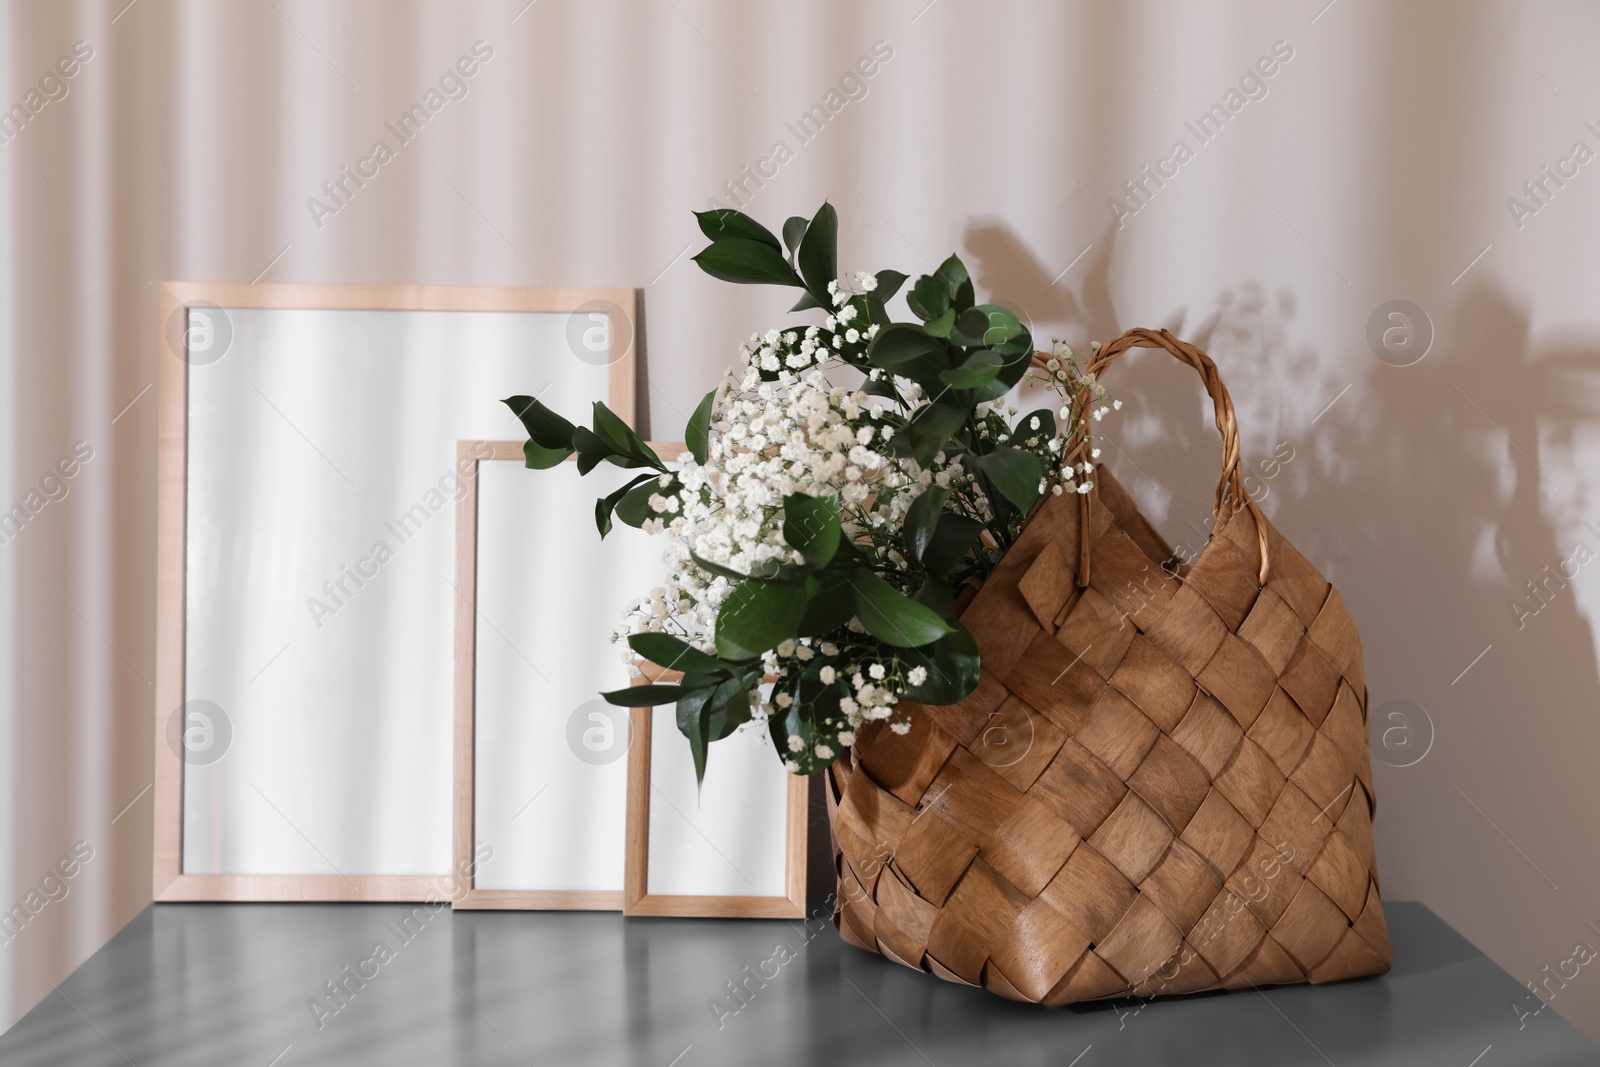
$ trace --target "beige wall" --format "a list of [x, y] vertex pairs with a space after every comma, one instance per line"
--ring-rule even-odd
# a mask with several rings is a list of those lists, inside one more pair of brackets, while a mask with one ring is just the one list
[[[1298, 0], [1253, 4], [891, 2], [763, 5], [732, 1], [385, 3], [41, 1], [7, 6], [0, 97], [13, 102], [80, 39], [94, 56], [0, 153], [6, 353], [0, 450], [9, 505], [82, 440], [94, 458], [0, 553], [11, 612], [0, 629], [5, 688], [0, 894], [17, 901], [80, 839], [95, 851], [69, 890], [0, 951], [6, 1022], [24, 1012], [146, 902], [153, 615], [155, 284], [162, 279], [632, 285], [645, 289], [654, 435], [670, 438], [744, 334], [779, 321], [782, 294], [713, 284], [682, 255], [700, 246], [689, 213], [786, 142], [750, 209], [771, 224], [831, 197], [841, 212], [842, 266], [919, 270], [958, 249], [985, 290], [1029, 313], [1037, 332], [1083, 341], [1135, 325], [1166, 326], [1208, 343], [1239, 403], [1248, 461], [1294, 452], [1266, 485], [1265, 510], [1341, 588], [1363, 630], [1378, 741], [1391, 699], [1413, 700], [1432, 720], [1432, 748], [1412, 767], [1378, 766], [1380, 860], [1388, 897], [1422, 899], [1523, 980], [1600, 937], [1600, 866], [1588, 837], [1600, 800], [1600, 683], [1593, 618], [1600, 609], [1600, 563], [1518, 618], [1507, 601], [1600, 530], [1600, 320], [1595, 300], [1600, 161], [1579, 167], [1537, 212], [1515, 219], [1506, 201], [1581, 140], [1600, 150], [1600, 71], [1591, 60], [1600, 14], [1592, 5]], [[1110, 384], [1129, 404], [1107, 428], [1126, 454], [1115, 465], [1172, 538], [1194, 541], [1217, 457], [1194, 384], [1150, 355], [1118, 368]], [[338, 212], [316, 220], [306, 204], [480, 39], [494, 50], [464, 99], [450, 103]], [[1294, 56], [1120, 228], [1106, 202], [1176, 140], [1279, 40]], [[1438, 335], [1423, 362], [1403, 369], [1379, 362], [1364, 338], [1374, 308], [1399, 297], [1424, 307]], [[805, 144], [788, 128], [881, 40], [893, 57]], [[1600, 979], [1579, 977], [1553, 1006], [1600, 1038]]]

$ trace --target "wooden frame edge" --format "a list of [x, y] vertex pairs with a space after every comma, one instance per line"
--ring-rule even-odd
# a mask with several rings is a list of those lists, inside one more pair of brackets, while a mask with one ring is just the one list
[[[471, 478], [462, 471], [467, 488], [457, 503], [456, 579], [457, 583], [454, 689], [453, 821], [452, 848], [454, 870], [462, 872], [466, 887], [453, 906], [461, 910], [565, 910], [624, 911], [625, 890], [489, 890], [476, 888], [473, 868], [475, 813], [475, 702], [478, 472], [483, 461], [523, 460], [521, 441], [458, 441], [458, 465], [471, 461]], [[687, 449], [683, 442], [645, 442], [669, 463]], [[629, 760], [635, 744], [630, 710]]]
[[[575, 312], [592, 303], [608, 304], [610, 337], [620, 336], [621, 322], [627, 320], [628, 345], [608, 363], [607, 404], [631, 427], [638, 427], [640, 289], [628, 287], [581, 287], [445, 286], [296, 283], [231, 283], [166, 280], [158, 285], [157, 399], [158, 403], [157, 475], [156, 662], [151, 722], [153, 803], [151, 897], [152, 901], [424, 901], [460, 867], [441, 875], [313, 875], [185, 874], [182, 869], [184, 760], [168, 743], [166, 721], [183, 703], [185, 692], [187, 449], [187, 392], [189, 363], [173, 348], [171, 319], [186, 304], [208, 304], [224, 308], [333, 310]], [[510, 443], [520, 458], [521, 443]]]
[[437, 875], [312, 875], [188, 874], [177, 876], [158, 900], [162, 902], [315, 903], [429, 903], [447, 898], [445, 886], [450, 877], [449, 873]]
[[[628, 756], [627, 828], [624, 915], [630, 916], [793, 919], [806, 917], [805, 894], [809, 801], [809, 778], [791, 774], [787, 783], [785, 896], [650, 895], [648, 889], [650, 761], [653, 708], [630, 708], [630, 745]], [[633, 684], [679, 680], [681, 673], [655, 668], [644, 671]]]
[[180, 705], [184, 694], [186, 605], [185, 601], [187, 452], [187, 363], [170, 349], [169, 321], [182, 302], [178, 285], [162, 283], [158, 291], [158, 321], [161, 331], [157, 354], [158, 430], [157, 434], [156, 657], [151, 730], [153, 746], [152, 900], [165, 900], [182, 876], [182, 819], [183, 759], [167, 744], [165, 719]]

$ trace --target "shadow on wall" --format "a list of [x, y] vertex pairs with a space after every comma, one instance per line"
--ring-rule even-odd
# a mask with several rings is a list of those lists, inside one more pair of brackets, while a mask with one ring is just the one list
[[[1575, 343], [1534, 351], [1525, 307], [1491, 280], [1463, 292], [1425, 359], [1409, 367], [1386, 366], [1355, 337], [1348, 354], [1331, 360], [1292, 339], [1296, 296], [1252, 282], [1222, 292], [1203, 319], [1181, 307], [1160, 322], [1124, 322], [1109, 294], [1116, 233], [1109, 226], [1072, 282], [1056, 283], [1034, 251], [1001, 221], [986, 217], [968, 227], [964, 254], [981, 293], [1033, 294], [1017, 305], [1039, 338], [1108, 339], [1130, 326], [1167, 327], [1213, 354], [1236, 403], [1251, 491], [1278, 527], [1340, 588], [1362, 630], [1370, 695], [1369, 721], [1380, 802], [1379, 837], [1389, 899], [1423, 895], [1449, 918], [1473, 919], [1467, 930], [1500, 958], [1563, 958], [1575, 938], [1593, 942], [1585, 908], [1600, 895], [1600, 869], [1590, 855], [1561, 844], [1550, 813], [1600, 811], [1593, 755], [1600, 747], [1600, 674], [1593, 627], [1582, 611], [1572, 577], [1600, 565], [1600, 508], [1588, 483], [1600, 437], [1600, 347]], [[1109, 463], [1169, 541], [1197, 550], [1205, 541], [1222, 449], [1197, 377], [1158, 351], [1123, 358], [1108, 376], [1107, 388], [1126, 405], [1110, 426]], [[1424, 716], [1390, 717], [1391, 700], [1420, 704]], [[1571, 1019], [1584, 1007], [1569, 996], [1567, 1005], [1549, 997]]]

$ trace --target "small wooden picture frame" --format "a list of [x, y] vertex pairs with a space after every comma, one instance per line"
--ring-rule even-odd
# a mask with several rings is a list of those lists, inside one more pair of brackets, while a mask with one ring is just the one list
[[[456, 870], [464, 873], [455, 908], [523, 910], [622, 910], [624, 905], [625, 831], [631, 715], [598, 699], [599, 690], [628, 684], [622, 654], [594, 639], [620, 621], [627, 597], [651, 587], [650, 572], [666, 545], [619, 522], [602, 542], [594, 529], [593, 500], [613, 488], [603, 481], [612, 475], [620, 484], [641, 472], [604, 466], [582, 479], [571, 461], [553, 472], [524, 470], [521, 441], [460, 441], [457, 449], [466, 489], [457, 506], [453, 845]], [[685, 451], [682, 443], [649, 443], [669, 463]], [[567, 631], [579, 647], [557, 648]]]
[[[158, 301], [157, 531], [151, 895], [157, 901], [424, 901], [449, 884], [452, 827], [438, 805], [452, 794], [448, 695], [451, 685], [450, 634], [442, 625], [453, 549], [440, 547], [449, 519], [427, 524], [420, 546], [407, 549], [374, 592], [354, 594], [417, 528], [390, 533], [386, 520], [448, 511], [448, 490], [395, 489], [450, 474], [450, 442], [511, 432], [516, 424], [494, 398], [539, 384], [534, 373], [557, 359], [588, 365], [584, 377], [602, 384], [583, 399], [605, 400], [625, 423], [636, 425], [638, 291], [621, 289], [175, 282], [161, 283]], [[475, 383], [454, 345], [513, 369], [477, 398], [431, 392], [429, 382]], [[383, 404], [386, 388], [442, 420], [458, 408], [472, 412], [434, 439], [409, 426], [407, 410]], [[400, 697], [343, 699], [333, 683], [403, 675]], [[411, 732], [391, 731], [380, 758], [367, 759], [347, 738], [366, 736], [402, 712]], [[359, 658], [325, 653], [308, 661], [304, 649], [356, 634], [380, 651]], [[227, 510], [247, 504], [294, 528], [292, 542]], [[377, 607], [403, 589], [412, 607], [420, 596], [444, 611], [385, 611]], [[512, 323], [522, 323], [547, 343], [484, 348], [482, 339], [521, 337]], [[250, 592], [249, 609], [219, 608], [218, 590]], [[396, 654], [394, 632], [402, 625], [429, 635]], [[369, 363], [375, 370], [355, 389], [340, 376]], [[266, 781], [250, 767], [284, 771], [282, 782]], [[370, 780], [352, 781], [344, 771], [374, 767]], [[404, 343], [374, 342], [380, 324]], [[427, 583], [408, 575], [427, 556]], [[375, 538], [384, 541], [385, 553], [362, 555]], [[350, 439], [343, 452], [328, 441], [339, 433]], [[330, 606], [340, 617], [320, 630]]]
[[[803, 918], [805, 909], [808, 779], [783, 771], [764, 730], [749, 729], [711, 745], [705, 788], [692, 790], [693, 770], [688, 743], [673, 729], [656, 739], [657, 718], [671, 724], [674, 708], [632, 708], [628, 760], [627, 859], [624, 913], [630, 916], [753, 918]], [[729, 760], [745, 763], [739, 770], [745, 782], [758, 781], [765, 792], [782, 791], [766, 826], [746, 825], [739, 837], [754, 838], [765, 858], [757, 866], [782, 872], [776, 878], [742, 872], [743, 855], [736, 861], [716, 839], [716, 832], [699, 826], [695, 802], [706, 801], [699, 809], [751, 800], [751, 791], [728, 787]], [[719, 867], [750, 887], [751, 893], [652, 891], [652, 809], [688, 829], [701, 842], [656, 858], [657, 867], [669, 861], [675, 869], [667, 879], [695, 890], [695, 882], [715, 881]], [[657, 780], [656, 760], [669, 759], [679, 792], [685, 794], [674, 800]], [[634, 684], [677, 681], [682, 675], [650, 665]], [[756, 880], [773, 885], [774, 893], [762, 894]], [[759, 847], [773, 843], [761, 839], [782, 836], [781, 847]]]

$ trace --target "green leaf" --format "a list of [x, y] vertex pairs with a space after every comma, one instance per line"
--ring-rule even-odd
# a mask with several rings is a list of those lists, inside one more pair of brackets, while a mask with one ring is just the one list
[[822, 308], [826, 306], [824, 303], [820, 302], [807, 290], [800, 298], [789, 310], [793, 313], [815, 308]]
[[573, 450], [572, 439], [575, 428], [573, 424], [541, 403], [534, 396], [518, 395], [502, 400], [523, 424], [531, 439], [537, 442], [545, 449], [565, 449], [569, 453]]
[[922, 565], [929, 574], [943, 577], [968, 550], [977, 539], [985, 528], [983, 523], [970, 517], [946, 512], [939, 517], [938, 524], [921, 558]]
[[925, 490], [913, 500], [907, 510], [903, 524], [903, 535], [914, 558], [921, 561], [937, 527], [942, 509], [950, 494], [950, 489], [935, 486]]
[[875, 277], [877, 286], [871, 295], [886, 303], [897, 293], [907, 279], [907, 275], [901, 272], [890, 269], [878, 271]]
[[1040, 460], [1034, 454], [1006, 446], [1000, 446], [988, 453], [974, 458], [978, 468], [990, 481], [1003, 497], [1025, 514], [1040, 497], [1039, 484], [1043, 476]]
[[954, 308], [947, 308], [941, 315], [925, 323], [924, 329], [931, 336], [941, 338], [947, 338], [954, 323], [956, 313]]
[[580, 475], [586, 475], [612, 454], [613, 449], [587, 428], [579, 426], [573, 430], [573, 445], [578, 454], [577, 464]]
[[837, 213], [830, 203], [824, 202], [808, 226], [798, 250], [797, 265], [808, 289], [819, 301], [824, 299], [829, 281], [836, 280]]
[[650, 684], [639, 686], [632, 686], [601, 693], [602, 699], [616, 706], [629, 707], [646, 707], [676, 702], [685, 690], [683, 686], [675, 684]]
[[1018, 334], [1002, 343], [989, 346], [1006, 360], [1005, 366], [1000, 375], [1001, 379], [1013, 385], [1019, 382], [1030, 366], [1034, 350], [1032, 334], [1024, 326]]
[[612, 514], [620, 502], [636, 487], [644, 487], [642, 483], [653, 481], [658, 475], [646, 474], [637, 477], [607, 496], [596, 501], [596, 524], [602, 539], [612, 530]]
[[707, 462], [710, 426], [717, 390], [714, 388], [706, 394], [689, 419], [685, 431], [685, 442], [698, 464], [703, 465]]
[[966, 421], [965, 408], [943, 403], [933, 403], [918, 409], [906, 426], [899, 431], [889, 443], [896, 455], [913, 457], [922, 467], [929, 467], [938, 453]]
[[717, 240], [693, 258], [703, 271], [718, 279], [741, 284], [774, 284], [803, 287], [803, 283], [778, 249], [762, 242], [739, 238]]
[[880, 396], [893, 400], [898, 404], [902, 400], [891, 376], [885, 376], [875, 379], [869, 379], [861, 384], [861, 390], [869, 396]]
[[1009, 388], [1013, 387], [1022, 380], [1031, 365], [1033, 349], [1031, 335], [1027, 339], [1025, 350], [1015, 355], [996, 349], [1004, 358], [1005, 364], [995, 380]]
[[[775, 708], [769, 716], [768, 723], [769, 734], [780, 759], [788, 758], [795, 759], [797, 754], [791, 753], [787, 743], [790, 736], [800, 736], [803, 742], [802, 753], [810, 753], [817, 740], [813, 721], [802, 715], [803, 704], [801, 699], [795, 699], [788, 708]], [[839, 694], [835, 694], [834, 700], [835, 706]]]
[[713, 242], [731, 238], [746, 239], [768, 245], [781, 251], [778, 238], [753, 218], [737, 210], [725, 208], [717, 208], [694, 213], [702, 233]]
[[846, 626], [856, 614], [855, 593], [847, 575], [831, 574], [820, 578], [812, 577], [807, 584], [809, 600], [795, 637], [814, 637], [826, 634]]
[[748, 692], [738, 679], [730, 679], [718, 686], [707, 701], [705, 707], [708, 740], [714, 742], [728, 737], [741, 725], [750, 720], [752, 712]]
[[951, 329], [950, 338], [953, 342], [968, 347], [985, 346], [984, 335], [988, 328], [989, 321], [982, 311], [974, 307], [960, 313]]
[[748, 659], [756, 657], [794, 635], [805, 613], [807, 600], [804, 586], [761, 579], [749, 579], [734, 588], [723, 602], [715, 624], [715, 642], [720, 656], [729, 659]]
[[951, 297], [951, 304], [958, 313], [972, 306], [974, 301], [973, 285], [967, 270], [962, 262], [957, 256], [952, 254], [935, 271], [945, 282]]
[[951, 339], [966, 347], [1000, 347], [1026, 334], [1026, 330], [1012, 312], [997, 305], [980, 305], [959, 313], [951, 333]]
[[703, 558], [691, 551], [691, 558], [700, 568], [716, 575], [727, 578], [733, 581], [743, 581], [750, 577], [723, 565], [712, 562]]
[[912, 599], [926, 606], [942, 617], [947, 617], [954, 608], [955, 598], [955, 591], [949, 582], [929, 575], [924, 581], [917, 591], [912, 595]]
[[551, 469], [566, 461], [573, 453], [572, 448], [547, 448], [530, 438], [523, 446], [526, 467], [537, 470]]
[[939, 377], [940, 381], [955, 389], [964, 390], [976, 388], [987, 385], [995, 379], [1003, 364], [1002, 358], [991, 350], [981, 349], [974, 352], [958, 367], [940, 372]]
[[971, 395], [973, 404], [998, 400], [1009, 392], [1012, 385], [1003, 380], [1004, 370], [995, 379], [983, 385], [973, 388]]
[[659, 484], [659, 476], [651, 474], [634, 480], [614, 508], [615, 516], [629, 527], [642, 528], [645, 521], [656, 516], [649, 506], [649, 498], [659, 492], [664, 495], [672, 489], [671, 485], [663, 489]]
[[[775, 714], [769, 717], [769, 730], [773, 719], [778, 719], [778, 729], [772, 732], [779, 757], [796, 763], [799, 774], [807, 775], [821, 772], [834, 762], [835, 757], [824, 759], [815, 755], [814, 747], [821, 738], [815, 724], [833, 720], [835, 725], [826, 731], [826, 736], [832, 737], [845, 717], [841, 712], [840, 701], [849, 691], [839, 682], [827, 684], [821, 682], [814, 671], [808, 671], [798, 677], [788, 689], [794, 700], [788, 709], [783, 709], [781, 718]], [[790, 751], [787, 740], [791, 734], [802, 738], [802, 746], [799, 752]]]
[[634, 454], [645, 446], [642, 439], [618, 416], [614, 413], [602, 402], [596, 401], [593, 408], [593, 434], [617, 453], [627, 455]]
[[827, 566], [837, 552], [842, 536], [838, 496], [814, 497], [796, 493], [785, 496], [783, 533], [786, 543], [801, 552], [809, 565], [819, 569]]
[[880, 330], [867, 350], [870, 365], [907, 377], [932, 377], [948, 366], [947, 350], [942, 342], [930, 336], [919, 326], [909, 323], [896, 323]]
[[693, 741], [692, 731], [697, 727], [703, 729], [704, 719], [702, 714], [708, 701], [725, 681], [719, 681], [709, 686], [696, 688], [680, 687], [681, 694], [676, 704], [676, 719], [679, 729]]
[[949, 309], [952, 292], [942, 277], [935, 274], [921, 276], [906, 297], [909, 308], [924, 321], [936, 319]]
[[685, 674], [727, 672], [718, 660], [671, 634], [645, 632], [631, 635], [628, 639], [629, 647], [648, 661], [666, 669], [676, 670]]
[[889, 315], [883, 301], [876, 292], [865, 295], [864, 301], [869, 324], [875, 324], [882, 328], [886, 327], [891, 324], [892, 320]]
[[931, 705], [949, 705], [963, 700], [975, 690], [979, 681], [980, 656], [977, 644], [972, 634], [959, 623], [951, 623], [952, 631], [931, 644], [900, 653], [901, 661], [909, 667], [922, 666], [927, 670], [927, 677], [923, 684], [908, 688], [907, 696], [919, 703]]
[[893, 647], [910, 648], [927, 644], [950, 632], [951, 628], [939, 614], [902, 594], [877, 574], [863, 568], [852, 573], [850, 580], [856, 595], [857, 613], [868, 633]]
[[810, 221], [802, 216], [794, 216], [787, 219], [782, 227], [783, 240], [791, 255], [797, 253]]
[[[1013, 428], [1013, 434], [1016, 439], [1025, 440], [1030, 437], [1038, 436], [1042, 439], [1054, 438], [1056, 425], [1054, 413], [1048, 409], [1038, 409], [1020, 418]], [[1036, 430], [1030, 426], [1031, 420], [1038, 418], [1039, 426]]]
[[696, 772], [697, 785], [703, 782], [710, 740], [721, 739], [712, 737], [711, 714], [720, 701], [725, 702], [725, 690], [737, 688], [737, 681], [730, 679], [711, 688], [703, 688], [686, 691], [677, 701], [676, 719], [679, 729], [689, 741]]
[[601, 402], [596, 402], [594, 406], [592, 431], [580, 426], [573, 430], [572, 444], [580, 454], [580, 473], [586, 473], [602, 459], [624, 468], [648, 467], [665, 473], [666, 466], [655, 453], [631, 428]]

